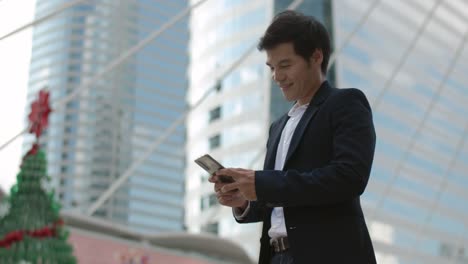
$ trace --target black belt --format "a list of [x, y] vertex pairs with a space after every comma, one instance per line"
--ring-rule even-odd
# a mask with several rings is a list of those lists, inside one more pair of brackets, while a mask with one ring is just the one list
[[281, 237], [277, 238], [271, 238], [270, 240], [270, 244], [275, 253], [283, 252], [289, 249], [290, 248], [289, 244], [288, 239], [287, 237]]

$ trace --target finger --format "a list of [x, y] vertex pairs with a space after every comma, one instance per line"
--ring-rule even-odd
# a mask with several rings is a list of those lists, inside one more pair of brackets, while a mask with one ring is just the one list
[[240, 194], [238, 191], [232, 191], [226, 194], [218, 193], [217, 192], [216, 196], [218, 200], [220, 199], [229, 200], [229, 201], [237, 199], [242, 196]]
[[225, 168], [217, 171], [216, 174], [218, 176], [230, 176], [234, 178], [235, 179], [241, 176], [242, 176], [236, 169], [230, 168]]
[[239, 186], [240, 185], [236, 182], [233, 183], [224, 185], [221, 189], [221, 193], [225, 193], [224, 194], [234, 190], [237, 190]]
[[235, 190], [233, 191], [231, 191], [224, 193], [220, 191], [216, 192], [216, 196], [219, 198], [221, 197], [225, 197], [232, 196], [232, 197], [237, 195], [237, 191]]
[[230, 170], [226, 168], [222, 168], [224, 169], [221, 169], [215, 172], [215, 175], [218, 176], [224, 175], [231, 176], [227, 173], [231, 173], [229, 172]]
[[216, 196], [218, 200], [222, 199], [227, 200], [231, 200], [235, 198], [236, 198], [236, 196], [231, 194], [225, 194], [217, 193]]
[[218, 182], [218, 180], [219, 180], [217, 175], [215, 174], [211, 175], [211, 176], [208, 180], [209, 182], [214, 183]]
[[217, 200], [220, 202], [222, 201], [226, 201], [232, 198], [231, 195], [227, 195], [220, 193], [222, 192], [217, 192], [219, 193], [216, 193]]
[[219, 197], [218, 202], [223, 205], [226, 205], [233, 200], [230, 199], [227, 199], [223, 197], [221, 198], [220, 199]]
[[220, 204], [226, 205], [231, 202], [235, 201], [235, 199], [233, 198], [229, 198], [223, 197], [218, 200]]
[[219, 192], [220, 190], [225, 184], [218, 181], [219, 182], [215, 182], [214, 187], [215, 192]]
[[216, 191], [216, 195], [218, 198], [222, 196], [234, 196], [238, 195], [239, 191], [240, 190], [236, 189], [231, 191], [229, 191], [225, 193], [222, 192], [221, 189], [219, 189]]

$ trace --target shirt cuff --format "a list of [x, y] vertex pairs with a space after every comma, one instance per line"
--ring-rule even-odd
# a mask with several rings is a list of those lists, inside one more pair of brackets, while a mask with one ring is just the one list
[[244, 220], [246, 217], [250, 209], [250, 202], [248, 202], [248, 204], [246, 208], [242, 211], [242, 209], [238, 208], [237, 207], [232, 209], [234, 217], [238, 220]]

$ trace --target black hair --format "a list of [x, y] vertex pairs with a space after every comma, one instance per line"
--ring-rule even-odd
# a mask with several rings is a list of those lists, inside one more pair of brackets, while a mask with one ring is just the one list
[[309, 60], [315, 50], [318, 49], [322, 51], [323, 59], [321, 66], [321, 70], [323, 74], [326, 74], [328, 64], [331, 50], [330, 38], [325, 26], [312, 16], [308, 16], [296, 11], [287, 10], [276, 15], [264, 34], [261, 38], [257, 47], [261, 51], [271, 49], [278, 45], [283, 43], [292, 42], [296, 53], [307, 61]]

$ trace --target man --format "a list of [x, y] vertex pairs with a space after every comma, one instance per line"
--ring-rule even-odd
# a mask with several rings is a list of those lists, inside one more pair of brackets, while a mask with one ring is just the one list
[[[232, 207], [237, 221], [243, 223], [263, 221], [260, 257], [259, 263], [265, 264], [270, 263], [366, 264], [377, 263], [360, 204], [360, 196], [368, 183], [375, 147], [375, 134], [370, 106], [364, 94], [358, 89], [333, 89], [326, 80], [326, 71], [330, 54], [330, 40], [325, 27], [313, 18], [293, 11], [286, 11], [276, 16], [259, 43], [259, 50], [266, 50], [267, 64], [271, 71], [272, 77], [281, 89], [286, 99], [295, 103], [291, 110], [270, 126], [264, 170], [258, 171], [230, 168], [219, 171], [209, 179], [215, 184], [218, 201], [223, 205]], [[221, 175], [233, 176], [235, 183], [221, 183], [217, 178]]]

